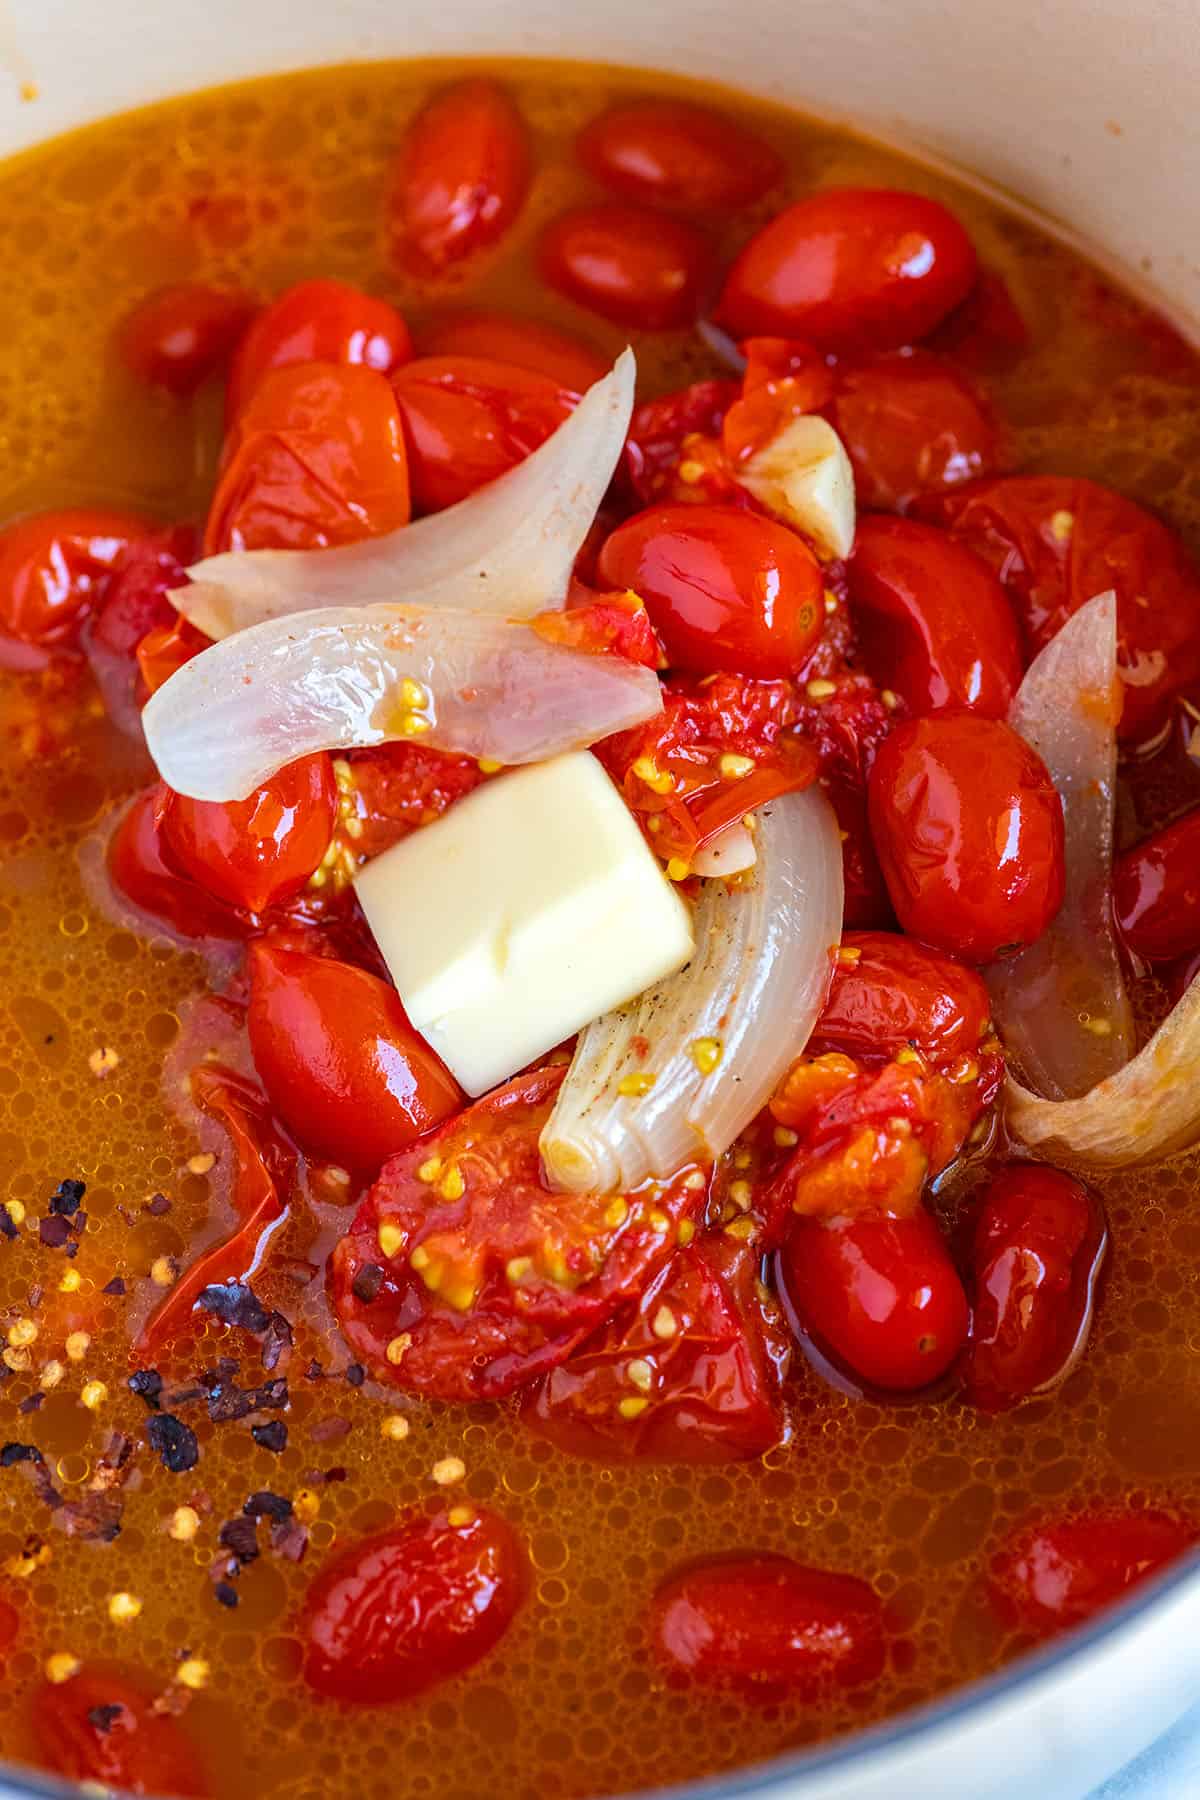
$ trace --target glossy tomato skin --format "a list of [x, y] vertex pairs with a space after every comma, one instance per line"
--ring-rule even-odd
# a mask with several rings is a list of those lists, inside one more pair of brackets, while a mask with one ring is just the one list
[[160, 388], [182, 399], [189, 396], [223, 369], [256, 312], [256, 304], [248, 295], [203, 284], [178, 284], [152, 291], [131, 311], [120, 329], [119, 350], [126, 367], [145, 384]]
[[253, 923], [173, 868], [163, 841], [160, 819], [170, 792], [160, 783], [137, 797], [125, 815], [109, 843], [107, 862], [110, 877], [118, 892], [128, 901], [186, 939], [212, 937], [233, 942], [250, 934]]
[[963, 1365], [964, 1386], [974, 1404], [987, 1411], [1000, 1411], [1045, 1388], [1069, 1366], [1090, 1323], [1095, 1284], [1106, 1248], [1107, 1233], [1099, 1200], [1081, 1182], [1054, 1168], [1039, 1164], [1013, 1164], [994, 1174], [975, 1207], [971, 1266], [973, 1287], [972, 1338]]
[[885, 1656], [884, 1614], [880, 1598], [867, 1583], [855, 1577], [804, 1566], [783, 1555], [759, 1554], [716, 1559], [676, 1571], [660, 1586], [653, 1599], [650, 1618], [651, 1641], [658, 1658], [675, 1677], [770, 1703], [787, 1696], [807, 1697], [876, 1680], [883, 1671]]
[[795, 674], [803, 665], [820, 634], [823, 617], [823, 581], [818, 561], [794, 533], [772, 520], [736, 508], [676, 505], [649, 508], [622, 525], [605, 540], [597, 565], [601, 585], [614, 590], [632, 589], [643, 599], [671, 666], [703, 675], [732, 670], [748, 676], [769, 679]]
[[421, 333], [420, 354], [423, 359], [463, 356], [508, 364], [545, 376], [560, 387], [581, 394], [608, 372], [609, 360], [571, 334], [537, 321], [495, 311], [454, 312], [426, 326]]
[[909, 1047], [934, 1064], [946, 1064], [960, 1056], [976, 1054], [990, 1018], [990, 999], [981, 977], [960, 962], [900, 934], [880, 931], [845, 931], [828, 996], [808, 1048], [815, 1055], [832, 1050], [854, 1057], [887, 1057]]
[[130, 545], [156, 529], [140, 517], [115, 510], [78, 508], [33, 514], [0, 529], [0, 666], [21, 669], [42, 668], [56, 651], [74, 649], [82, 622], [102, 598], [114, 565]]
[[329, 279], [314, 279], [292, 286], [262, 310], [242, 338], [230, 373], [225, 414], [231, 423], [265, 375], [273, 369], [315, 362], [362, 366], [387, 375], [411, 357], [412, 345], [407, 325], [394, 306], [347, 283]]
[[410, 125], [398, 161], [392, 210], [399, 259], [420, 274], [441, 274], [468, 255], [495, 244], [505, 234], [521, 210], [529, 186], [531, 166], [527, 129], [513, 99], [501, 85], [489, 79], [469, 79], [437, 92]]
[[991, 1561], [988, 1589], [993, 1608], [1004, 1624], [1044, 1637], [1086, 1621], [1194, 1546], [1200, 1534], [1193, 1520], [1160, 1511], [1113, 1509], [1047, 1521], [1016, 1533]]
[[855, 475], [856, 497], [860, 509], [906, 512], [919, 496], [943, 492], [997, 470], [1003, 447], [995, 419], [979, 392], [957, 369], [931, 352], [917, 349], [841, 361], [836, 372], [835, 395], [826, 410], [849, 455]]
[[783, 210], [750, 240], [728, 274], [717, 312], [718, 321], [735, 336], [774, 335], [808, 339], [822, 349], [840, 351], [889, 349], [919, 341], [966, 295], [975, 277], [975, 255], [968, 236], [953, 215], [936, 201], [895, 189], [837, 188], [817, 192]]
[[753, 203], [781, 178], [783, 162], [760, 138], [716, 111], [687, 102], [652, 99], [621, 103], [586, 124], [577, 140], [577, 154], [586, 171], [624, 200], [701, 215], [730, 210]]
[[403, 423], [415, 507], [425, 513], [451, 506], [516, 465], [544, 442], [571, 413], [580, 396], [548, 377], [525, 368], [480, 357], [458, 355], [417, 359], [400, 370], [392, 384]]
[[310, 1588], [304, 1610], [304, 1680], [320, 1696], [360, 1705], [386, 1705], [408, 1700], [477, 1664], [506, 1633], [527, 1590], [526, 1565], [521, 1545], [507, 1522], [491, 1511], [468, 1505], [461, 1520], [458, 1508], [408, 1516], [389, 1531], [352, 1546], [323, 1569]]
[[321, 752], [287, 766], [244, 801], [224, 803], [199, 801], [170, 793], [160, 815], [164, 846], [175, 866], [210, 893], [227, 904], [256, 915], [298, 893], [321, 862], [331, 840], [337, 815], [337, 791], [329, 756]]
[[140, 733], [140, 708], [148, 692], [139, 660], [139, 648], [152, 632], [164, 636], [183, 623], [167, 593], [186, 584], [185, 566], [195, 558], [197, 535], [190, 526], [165, 529], [130, 542], [116, 559], [99, 608], [83, 630], [84, 647], [111, 718], [124, 730]]
[[1023, 675], [1018, 630], [1006, 593], [988, 565], [938, 529], [915, 521], [869, 515], [859, 519], [854, 547], [846, 566], [850, 601], [861, 659], [879, 686], [899, 693], [915, 717], [957, 706], [997, 720], [1006, 717]]
[[723, 471], [720, 477], [721, 493], [712, 493], [702, 484], [680, 482], [679, 467], [696, 437], [719, 440], [727, 410], [737, 402], [740, 390], [737, 383], [720, 379], [691, 384], [686, 388], [642, 403], [634, 409], [624, 455], [623, 478], [643, 505], [668, 499], [694, 501], [746, 499], [746, 492]]
[[706, 240], [690, 225], [638, 207], [602, 204], [577, 208], [554, 220], [542, 236], [539, 254], [540, 273], [553, 289], [615, 323], [647, 330], [664, 330], [686, 326], [696, 315], [712, 258]]
[[881, 746], [869, 782], [869, 813], [873, 837], [896, 914], [905, 931], [972, 964], [984, 964], [1034, 943], [1057, 914], [1064, 895], [1064, 829], [1061, 803], [1042, 761], [1006, 723], [963, 711], [950, 711], [900, 723]]
[[963, 1349], [968, 1334], [969, 1312], [966, 1296], [937, 1224], [923, 1208], [906, 1218], [863, 1215], [855, 1219], [801, 1217], [794, 1222], [780, 1254], [780, 1283], [802, 1331], [811, 1334], [820, 1348], [872, 1388], [905, 1393], [924, 1388], [944, 1375]]
[[396, 991], [381, 979], [351, 964], [260, 941], [249, 950], [250, 1000], [248, 1027], [254, 1061], [276, 1111], [305, 1150], [346, 1168], [371, 1170], [458, 1111], [463, 1102], [460, 1090], [432, 1050], [411, 1027]]
[[1195, 808], [1116, 859], [1113, 872], [1113, 911], [1125, 945], [1133, 953], [1155, 963], [1189, 955], [1200, 948], [1200, 808]]
[[30, 1711], [33, 1733], [44, 1765], [71, 1780], [103, 1783], [106, 1788], [146, 1796], [171, 1795], [200, 1800], [212, 1791], [199, 1754], [178, 1719], [153, 1709], [155, 1690], [148, 1679], [103, 1665], [87, 1666], [64, 1683], [44, 1682], [34, 1694]]

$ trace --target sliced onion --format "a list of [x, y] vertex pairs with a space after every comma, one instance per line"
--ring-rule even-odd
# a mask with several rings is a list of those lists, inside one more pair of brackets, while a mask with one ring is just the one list
[[[761, 1110], [791, 1061], [803, 1051], [825, 999], [843, 913], [842, 853], [837, 821], [822, 790], [816, 787], [775, 800], [758, 813], [756, 868], [747, 886], [705, 883], [696, 911], [696, 954], [683, 970], [586, 1028], [541, 1139], [542, 1157], [551, 1182], [576, 1192], [627, 1192], [650, 1177], [667, 1178], [688, 1162], [717, 1157]], [[621, 1093], [627, 1077], [654, 1076], [653, 1086], [643, 1094]]]
[[1054, 1100], [1080, 1096], [1125, 1065], [1134, 1048], [1133, 1023], [1112, 921], [1111, 876], [1117, 748], [1117, 619], [1115, 594], [1110, 591], [1091, 600], [1068, 621], [1031, 664], [1010, 711], [1009, 722], [1043, 758], [1063, 803], [1066, 843], [1066, 888], [1063, 906], [1047, 933], [1026, 951], [988, 971], [987, 979], [1002, 1040], [1033, 1088]]
[[723, 828], [699, 848], [691, 863], [692, 874], [705, 878], [728, 877], [754, 867], [757, 857], [754, 837], [743, 822], [738, 821]]
[[419, 736], [427, 745], [515, 766], [580, 748], [654, 716], [663, 708], [657, 674], [617, 656], [590, 654], [547, 643], [528, 624], [476, 613], [390, 605], [329, 609], [265, 622], [219, 642], [187, 663], [154, 694], [142, 713], [146, 740], [163, 779], [180, 794], [213, 801], [242, 800], [285, 765], [316, 750], [342, 750]]
[[171, 593], [172, 602], [197, 626], [215, 640], [271, 617], [336, 605], [391, 603], [473, 610], [522, 619], [564, 603], [576, 558], [618, 464], [632, 413], [636, 373], [634, 353], [626, 348], [608, 375], [594, 385], [571, 415], [542, 446], [514, 468], [454, 506], [391, 533], [325, 551], [234, 551], [206, 559], [189, 570], [191, 585]]

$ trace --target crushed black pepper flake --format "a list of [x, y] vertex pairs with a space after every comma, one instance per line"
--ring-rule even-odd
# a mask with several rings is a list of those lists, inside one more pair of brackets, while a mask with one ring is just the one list
[[282, 1420], [274, 1420], [263, 1424], [256, 1424], [251, 1427], [251, 1435], [256, 1444], [265, 1449], [274, 1453], [280, 1453], [286, 1448], [288, 1440], [288, 1428]]
[[5, 1207], [0, 1206], [0, 1234], [9, 1239], [15, 1239], [18, 1235], [18, 1227]]
[[139, 1369], [128, 1378], [127, 1385], [132, 1392], [139, 1397], [153, 1410], [159, 1410], [161, 1392], [164, 1384], [161, 1374], [156, 1369]]
[[365, 1370], [362, 1364], [352, 1362], [345, 1371], [345, 1379], [353, 1387], [361, 1387], [365, 1380]]
[[71, 1221], [63, 1214], [53, 1214], [39, 1220], [39, 1238], [42, 1245], [48, 1248], [62, 1248], [71, 1237]]
[[262, 1349], [262, 1367], [268, 1371], [275, 1370], [286, 1351], [290, 1351], [294, 1342], [291, 1324], [284, 1314], [274, 1310], [270, 1315]]
[[223, 1423], [244, 1418], [253, 1412], [286, 1410], [290, 1403], [286, 1377], [276, 1377], [256, 1388], [240, 1389], [232, 1382], [216, 1382], [209, 1389], [208, 1412], [213, 1423]]
[[151, 1447], [159, 1454], [164, 1467], [173, 1473], [186, 1472], [195, 1466], [199, 1459], [199, 1448], [195, 1433], [182, 1420], [169, 1413], [155, 1413], [147, 1422], [146, 1435]]
[[321, 1364], [313, 1358], [309, 1363], [304, 1372], [304, 1379], [311, 1381], [316, 1381], [324, 1378], [325, 1372]]
[[243, 1513], [252, 1518], [266, 1517], [276, 1522], [281, 1522], [293, 1516], [293, 1504], [291, 1500], [270, 1490], [259, 1490], [248, 1497], [243, 1506]]
[[109, 1703], [90, 1708], [87, 1714], [88, 1721], [101, 1735], [107, 1735], [126, 1710], [121, 1703]]
[[214, 1584], [214, 1594], [220, 1604], [230, 1609], [238, 1607], [239, 1597], [235, 1587], [227, 1581], [219, 1581]]
[[170, 1389], [163, 1392], [162, 1398], [169, 1410], [176, 1411], [181, 1407], [191, 1404], [206, 1397], [209, 1391], [207, 1387], [193, 1383], [193, 1384]]
[[381, 1265], [370, 1262], [361, 1268], [353, 1281], [351, 1290], [354, 1297], [364, 1304], [369, 1304], [376, 1299], [384, 1278], [384, 1271]]
[[78, 1179], [67, 1178], [61, 1181], [55, 1193], [50, 1197], [49, 1206], [51, 1214], [71, 1216], [77, 1213], [86, 1191], [86, 1183]]
[[197, 1305], [212, 1314], [226, 1324], [243, 1328], [253, 1333], [263, 1333], [269, 1325], [270, 1315], [249, 1286], [238, 1281], [211, 1285], [203, 1289], [197, 1297]]
[[123, 1297], [127, 1291], [124, 1279], [119, 1276], [116, 1276], [106, 1284], [101, 1291], [106, 1295], [117, 1297]]
[[328, 1469], [324, 1472], [324, 1482], [329, 1483], [336, 1483], [345, 1482], [348, 1478], [348, 1470], [343, 1466], [336, 1466]]
[[39, 1409], [46, 1397], [43, 1392], [37, 1392], [27, 1396], [19, 1403], [18, 1411], [23, 1414], [27, 1414], [35, 1412]]
[[34, 1445], [11, 1441], [0, 1447], [0, 1468], [8, 1468], [24, 1462], [43, 1463], [44, 1459], [40, 1450]]
[[309, 1540], [308, 1527], [293, 1518], [271, 1525], [271, 1546], [274, 1554], [299, 1564], [305, 1555]]
[[256, 1518], [243, 1514], [226, 1521], [221, 1525], [217, 1539], [223, 1547], [230, 1551], [240, 1565], [247, 1565], [260, 1555], [257, 1539]]
[[143, 1212], [156, 1217], [163, 1216], [171, 1210], [172, 1203], [168, 1197], [161, 1193], [157, 1193], [143, 1206]]

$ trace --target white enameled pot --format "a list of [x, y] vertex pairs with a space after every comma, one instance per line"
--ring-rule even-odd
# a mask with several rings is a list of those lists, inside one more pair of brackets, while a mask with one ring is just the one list
[[[489, 54], [590, 58], [716, 78], [829, 117], [846, 117], [876, 134], [971, 171], [1056, 220], [1186, 324], [1200, 320], [1200, 271], [1188, 203], [1200, 189], [1200, 132], [1195, 127], [1200, 15], [1188, 0], [844, 0], [833, 7], [808, 0], [602, 0], [457, 0], [435, 7], [402, 0], [0, 0], [0, 156], [112, 111], [217, 82], [320, 63], [410, 55]], [[1193, 1564], [1163, 1579], [1083, 1634], [941, 1704], [820, 1752], [801, 1754], [687, 1791], [700, 1800], [1075, 1800], [1159, 1735], [1200, 1695], [1200, 1567]], [[52, 1781], [0, 1773], [0, 1796], [68, 1791]]]

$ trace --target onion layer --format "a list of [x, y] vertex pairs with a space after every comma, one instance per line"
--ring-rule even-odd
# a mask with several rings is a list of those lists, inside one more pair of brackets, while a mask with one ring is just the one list
[[626, 348], [607, 377], [596, 383], [557, 431], [523, 462], [454, 506], [398, 530], [347, 546], [313, 551], [260, 550], [216, 555], [189, 569], [192, 585], [172, 592], [170, 599], [191, 622], [215, 640], [270, 618], [335, 605], [393, 603], [466, 609], [521, 619], [563, 604], [576, 558], [617, 466], [632, 414], [636, 369], [633, 352]]
[[586, 1028], [540, 1141], [550, 1182], [575, 1192], [625, 1192], [651, 1177], [666, 1179], [690, 1161], [713, 1159], [727, 1148], [765, 1104], [789, 1064], [803, 1051], [826, 997], [843, 911], [842, 854], [837, 822], [824, 792], [815, 787], [774, 800], [758, 814], [756, 866], [746, 886], [706, 882], [696, 911], [696, 954], [683, 970]]
[[163, 779], [177, 792], [200, 800], [243, 800], [284, 765], [319, 750], [341, 750], [418, 737], [429, 746], [513, 765], [539, 761], [582, 747], [655, 716], [663, 707], [657, 674], [617, 656], [595, 655], [547, 643], [529, 625], [483, 614], [398, 606], [357, 606], [271, 620], [226, 638], [187, 663], [150, 699], [142, 714], [146, 740]]

